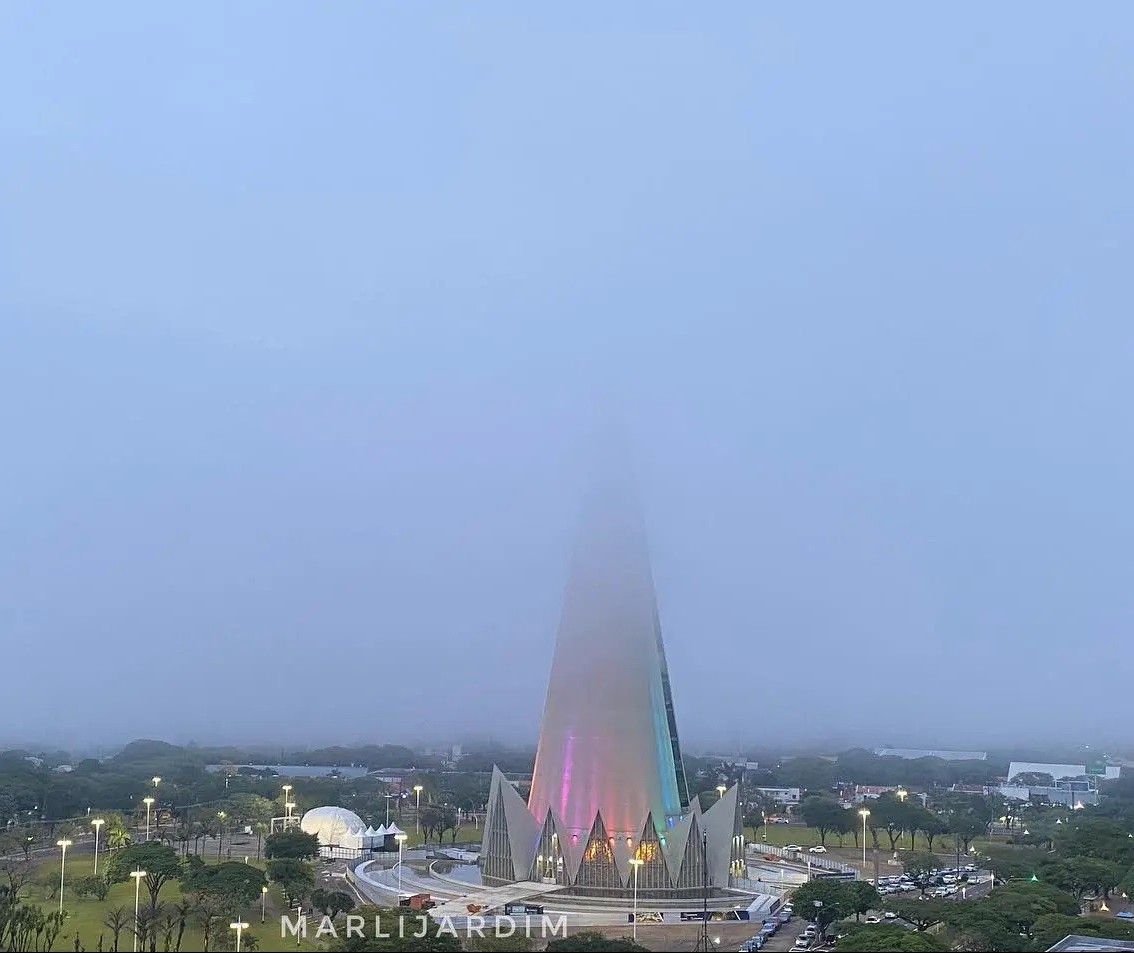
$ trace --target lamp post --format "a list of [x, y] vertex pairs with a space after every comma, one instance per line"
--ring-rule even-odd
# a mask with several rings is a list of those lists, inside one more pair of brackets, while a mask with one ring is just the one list
[[94, 875], [97, 875], [99, 836], [101, 826], [106, 822], [103, 818], [96, 818], [91, 821], [91, 825], [93, 826], [95, 831], [94, 854]]
[[403, 832], [396, 835], [395, 838], [398, 843], [399, 858], [398, 861], [398, 896], [400, 901], [402, 890], [402, 862], [404, 842], [408, 839], [408, 835]]
[[135, 879], [135, 911], [133, 953], [137, 953], [138, 945], [138, 939], [140, 930], [139, 915], [140, 885], [142, 880], [146, 875], [145, 871], [139, 869], [130, 873], [130, 876]]
[[262, 888], [262, 913], [261, 922], [263, 925], [266, 921], [266, 899], [268, 892], [268, 888], [265, 884]]
[[723, 797], [727, 790], [727, 787], [724, 785], [718, 785], [716, 788], [719, 798], [723, 798]]
[[67, 847], [72, 846], [72, 841], [68, 839], [62, 839], [56, 842], [61, 849], [61, 869], [59, 899], [59, 911], [61, 915], [63, 911], [64, 887], [64, 878], [66, 851]]
[[764, 839], [765, 845], [768, 841], [768, 816], [766, 812], [763, 812], [764, 832]]
[[160, 783], [162, 779], [160, 776], [153, 776], [151, 780], [154, 786], [155, 790]]
[[287, 818], [285, 822], [285, 830], [289, 825], [290, 821], [294, 819], [292, 812], [297, 806], [296, 802], [289, 801], [285, 806], [287, 810]]
[[151, 796], [147, 796], [143, 800], [146, 806], [146, 841], [150, 841], [150, 823], [151, 809], [155, 799]]
[[388, 828], [390, 820], [390, 802], [397, 796], [387, 792], [384, 796], [386, 803], [386, 813], [385, 824]]
[[289, 825], [290, 817], [290, 792], [293, 786], [290, 784], [284, 784], [282, 787], [284, 798], [285, 816], [284, 829], [286, 830]]
[[217, 812], [218, 824], [218, 849], [217, 853], [218, 861], [220, 860], [223, 841], [224, 827], [224, 822], [227, 814], [222, 810]]
[[639, 858], [631, 858], [629, 862], [633, 866], [634, 876], [633, 899], [633, 939], [636, 943], [636, 935], [638, 911], [638, 884], [639, 868], [643, 865], [644, 861]]
[[[896, 792], [896, 795], [904, 808], [904, 806], [908, 793], [905, 789], [900, 786]], [[914, 836], [911, 831], [911, 849], [914, 849]], [[904, 824], [902, 829], [899, 833], [899, 841], [904, 833]]]
[[866, 847], [867, 825], [867, 819], [870, 815], [870, 810], [864, 807], [858, 812], [862, 819], [863, 826], [862, 845], [862, 859], [864, 874], [866, 867]]
[[421, 831], [420, 820], [420, 797], [423, 790], [423, 786], [419, 784], [414, 786], [413, 790], [414, 790], [416, 797], [415, 817], [416, 823], [416, 830], [419, 835]]
[[242, 931], [250, 925], [242, 921], [238, 920], [229, 924], [230, 928], [236, 931], [236, 953], [240, 953], [242, 936]]

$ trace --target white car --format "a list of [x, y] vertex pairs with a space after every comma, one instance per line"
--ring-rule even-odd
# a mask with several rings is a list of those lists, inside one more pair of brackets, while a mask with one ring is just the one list
[[877, 924], [882, 922], [882, 919], [876, 915], [870, 915], [865, 918], [865, 923], [870, 924]]
[[826, 848], [821, 845], [817, 845], [809, 848], [809, 852], [816, 853], [826, 853]]
[[789, 844], [785, 846], [785, 850], [798, 852], [801, 851], [801, 846], [794, 844]]

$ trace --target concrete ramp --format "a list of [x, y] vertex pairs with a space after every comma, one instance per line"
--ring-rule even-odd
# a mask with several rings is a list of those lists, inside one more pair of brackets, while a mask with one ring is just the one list
[[[440, 903], [429, 912], [436, 917], [448, 916], [452, 918], [465, 917], [472, 915], [485, 916], [491, 914], [502, 915], [504, 905], [509, 902], [526, 901], [541, 903], [543, 897], [563, 889], [562, 885], [528, 881], [494, 887], [470, 885], [468, 892], [462, 896]], [[472, 914], [467, 907], [471, 904], [482, 907], [476, 914]]]

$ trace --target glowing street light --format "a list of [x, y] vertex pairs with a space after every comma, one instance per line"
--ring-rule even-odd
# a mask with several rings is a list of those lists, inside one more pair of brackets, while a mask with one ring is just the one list
[[[904, 789], [900, 785], [896, 792], [896, 795], [903, 806], [909, 793]], [[911, 850], [914, 846], [914, 835], [911, 831]], [[904, 833], [904, 829], [899, 831], [899, 841]]]
[[134, 931], [133, 952], [137, 953], [138, 945], [138, 939], [140, 931], [139, 911], [140, 889], [141, 880], [147, 875], [145, 871], [139, 869], [130, 873], [130, 876], [135, 879], [135, 912]]
[[72, 846], [72, 841], [68, 839], [62, 839], [56, 842], [61, 849], [61, 869], [59, 899], [59, 911], [61, 915], [63, 911], [64, 887], [64, 878], [66, 851], [67, 847]]
[[722, 784], [717, 786], [716, 789], [720, 798], [724, 798], [723, 797], [727, 790], [726, 786]]
[[391, 800], [395, 799], [397, 795], [390, 793], [386, 793], [384, 797], [386, 801], [386, 816], [385, 823], [388, 828], [390, 819], [390, 804]]
[[262, 893], [262, 913], [261, 922], [263, 925], [266, 921], [266, 899], [269, 889], [265, 884], [261, 887]]
[[143, 800], [146, 806], [146, 841], [150, 841], [150, 818], [152, 805], [154, 804], [155, 800], [152, 796], [146, 796]]
[[863, 827], [862, 844], [863, 866], [865, 872], [866, 860], [866, 848], [867, 826], [867, 819], [870, 815], [871, 812], [867, 808], [863, 808], [858, 812], [862, 819]]
[[224, 821], [227, 816], [225, 811], [217, 811], [218, 825], [218, 847], [217, 856], [219, 862], [223, 842], [224, 826]]
[[[284, 798], [284, 803], [287, 820], [290, 820], [290, 796], [290, 792], [293, 786], [290, 784], [284, 784], [282, 787]], [[287, 825], [287, 821], [285, 819], [285, 829]]]
[[289, 823], [292, 818], [292, 812], [297, 806], [296, 802], [289, 801], [284, 805], [287, 810], [287, 819], [285, 822], [285, 829], [288, 825], [288, 821]]
[[101, 818], [96, 818], [91, 821], [91, 825], [94, 827], [95, 832], [94, 855], [94, 875], [97, 875], [98, 853], [100, 828], [105, 824], [105, 819]]
[[764, 825], [764, 840], [767, 844], [768, 836], [768, 816], [766, 812], [762, 814]]
[[636, 943], [636, 931], [638, 919], [638, 884], [639, 868], [643, 865], [644, 860], [637, 858], [631, 858], [629, 862], [633, 867], [634, 872], [633, 905], [633, 939]]
[[241, 945], [242, 933], [244, 929], [248, 928], [249, 924], [242, 921], [238, 920], [229, 924], [231, 930], [236, 930], [236, 953], [240, 953]]
[[416, 806], [415, 810], [416, 818], [416, 825], [417, 833], [421, 833], [420, 818], [420, 797], [423, 790], [423, 786], [419, 784], [413, 787], [416, 797]]
[[159, 776], [153, 776], [151, 780], [155, 788], [155, 790], [163, 779]]
[[400, 900], [402, 889], [402, 862], [404, 842], [408, 839], [408, 835], [403, 832], [397, 834], [395, 838], [398, 844], [399, 857], [398, 862], [398, 895]]

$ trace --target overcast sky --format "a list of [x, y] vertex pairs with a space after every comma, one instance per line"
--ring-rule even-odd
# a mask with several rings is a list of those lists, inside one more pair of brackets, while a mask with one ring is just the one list
[[1131, 441], [1131, 250], [1134, 245], [1134, 9], [1128, 4], [639, 4], [97, 3], [54, 10], [27, 1], [0, 8], [0, 656], [4, 701], [0, 740], [386, 740], [476, 732], [535, 739], [595, 421], [615, 407], [632, 435], [680, 726], [689, 742], [773, 744], [815, 738], [936, 745], [1119, 737], [1129, 709], [1134, 453]]

